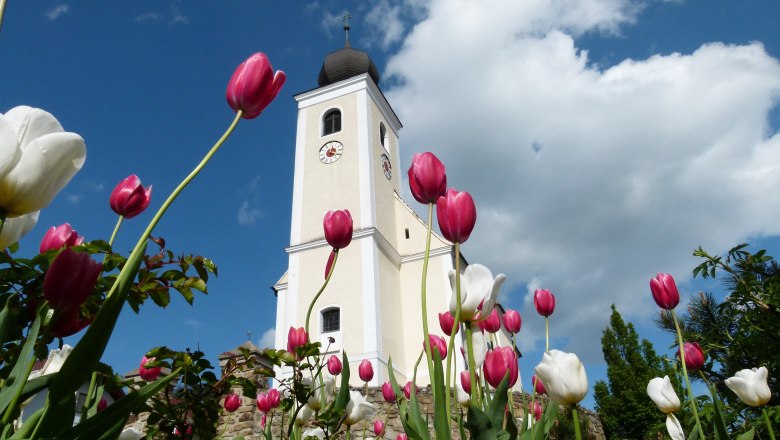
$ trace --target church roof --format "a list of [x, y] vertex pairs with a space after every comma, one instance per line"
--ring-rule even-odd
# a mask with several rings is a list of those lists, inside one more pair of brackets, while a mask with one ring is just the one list
[[379, 70], [366, 52], [347, 46], [330, 53], [326, 56], [319, 74], [318, 82], [319, 88], [328, 85], [359, 75], [367, 73], [372, 79], [377, 86], [380, 80]]

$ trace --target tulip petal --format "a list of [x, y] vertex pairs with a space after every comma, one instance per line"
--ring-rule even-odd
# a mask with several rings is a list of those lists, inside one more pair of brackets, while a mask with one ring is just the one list
[[675, 416], [671, 413], [667, 415], [666, 424], [667, 429], [672, 440], [685, 440], [684, 432], [679, 422]]
[[7, 219], [3, 225], [2, 230], [0, 233], [0, 249], [3, 249], [16, 242], [23, 236], [27, 234], [36, 224], [39, 216], [40, 211], [37, 211], [17, 217]]
[[475, 368], [477, 369], [481, 368], [485, 360], [487, 353], [487, 341], [485, 336], [477, 324], [472, 324], [472, 342], [474, 354]]
[[54, 116], [44, 110], [27, 106], [19, 106], [10, 110], [5, 114], [5, 118], [14, 126], [17, 137], [18, 147], [23, 151], [28, 147], [31, 141], [43, 136], [54, 133], [63, 133], [64, 129]]
[[[489, 294], [493, 286], [493, 277], [491, 272], [486, 266], [479, 264], [471, 264], [466, 269], [461, 279], [461, 284], [462, 288], [461, 297], [462, 302], [461, 309], [462, 319], [470, 319], [476, 311], [479, 305]], [[463, 292], [464, 290], [466, 294], [464, 297]]]
[[489, 316], [492, 312], [496, 302], [501, 287], [506, 280], [505, 274], [500, 274], [495, 277], [492, 283], [492, 288], [489, 294], [485, 299], [482, 307], [481, 316]]
[[21, 152], [18, 147], [17, 133], [14, 127], [8, 119], [4, 116], [0, 114], [0, 175], [4, 175], [12, 169], [19, 159]]
[[86, 149], [83, 139], [75, 133], [53, 133], [33, 140], [29, 147], [24, 151], [17, 165], [0, 182], [0, 206], [6, 207], [9, 211], [9, 216], [16, 216], [35, 211], [47, 206], [58, 192], [63, 188], [83, 165], [86, 155]]

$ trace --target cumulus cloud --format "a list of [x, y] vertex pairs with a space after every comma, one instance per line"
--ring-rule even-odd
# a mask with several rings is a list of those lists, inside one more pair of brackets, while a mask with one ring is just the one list
[[58, 19], [64, 13], [68, 12], [69, 8], [69, 4], [60, 4], [55, 6], [48, 10], [46, 14], [49, 20], [50, 21], [54, 21]]
[[377, 38], [381, 48], [386, 49], [392, 44], [400, 41], [405, 30], [404, 23], [401, 18], [402, 5], [398, 4], [393, 4], [388, 0], [379, 0], [369, 11], [365, 17], [365, 21], [367, 28], [375, 31], [368, 34]]
[[237, 218], [238, 223], [242, 225], [250, 225], [256, 223], [257, 221], [265, 216], [265, 212], [256, 206], [260, 203], [260, 199], [262, 195], [260, 188], [261, 176], [259, 175], [253, 178], [243, 190], [242, 192], [246, 195], [247, 199], [243, 201], [238, 211]]
[[[695, 262], [690, 252], [700, 245], [714, 254], [753, 237], [780, 234], [780, 203], [768, 196], [780, 183], [780, 138], [767, 122], [780, 97], [780, 62], [768, 55], [760, 43], [736, 46], [717, 43], [705, 44], [692, 53], [659, 55], [640, 60], [626, 60], [604, 70], [590, 62], [586, 48], [576, 47], [575, 36], [592, 31], [619, 35], [620, 27], [633, 23], [641, 9], [636, 3], [618, 0], [498, 1], [488, 8], [469, 1], [435, 0], [428, 3], [427, 17], [413, 27], [384, 73], [395, 78], [397, 86], [385, 92], [403, 122], [404, 164], [420, 148], [433, 150], [447, 165], [449, 185], [472, 193], [479, 209], [476, 229], [463, 248], [470, 262], [480, 262], [508, 275], [508, 301], [533, 314], [532, 291], [540, 286], [553, 290], [559, 301], [554, 317], [554, 335], [567, 337], [568, 347], [592, 362], [600, 360], [599, 339], [609, 317], [609, 305], [614, 302], [627, 318], [648, 321], [654, 311], [647, 282], [657, 271], [669, 272], [685, 283]], [[525, 319], [523, 341], [527, 350], [544, 330], [542, 320]]]
[[275, 345], [275, 328], [271, 327], [264, 332], [257, 342], [257, 347], [262, 349], [269, 348], [273, 348]]

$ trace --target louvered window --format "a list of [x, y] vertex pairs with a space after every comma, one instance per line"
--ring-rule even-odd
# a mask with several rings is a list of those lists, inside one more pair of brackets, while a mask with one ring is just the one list
[[336, 109], [332, 109], [326, 113], [323, 119], [323, 135], [327, 135], [341, 131], [341, 114], [340, 110]]
[[386, 137], [387, 133], [386, 132], [386, 128], [384, 124], [380, 122], [380, 140], [381, 144], [386, 150], [388, 149], [388, 145], [386, 143]]
[[340, 308], [330, 308], [325, 310], [321, 312], [322, 320], [322, 333], [338, 331], [340, 330]]

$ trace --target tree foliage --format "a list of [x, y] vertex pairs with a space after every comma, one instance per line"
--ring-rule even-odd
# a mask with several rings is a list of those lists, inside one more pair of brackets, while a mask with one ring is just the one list
[[607, 382], [599, 381], [595, 384], [594, 395], [598, 412], [608, 439], [634, 439], [657, 438], [657, 432], [664, 432], [664, 416], [646, 394], [647, 383], [653, 378], [668, 375], [675, 381], [674, 368], [657, 355], [651, 343], [646, 339], [640, 340], [631, 322], [626, 324], [613, 304], [609, 327], [604, 330], [602, 338], [602, 348], [607, 368]]

